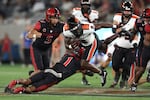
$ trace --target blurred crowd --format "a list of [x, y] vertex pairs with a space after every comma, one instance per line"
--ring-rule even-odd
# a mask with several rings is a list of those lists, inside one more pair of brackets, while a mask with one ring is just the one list
[[[58, 7], [61, 11], [62, 20], [66, 21], [66, 16], [68, 16], [69, 15], [72, 8], [75, 7], [80, 7], [80, 0], [0, 0], [0, 23], [8, 23], [23, 24], [27, 24], [37, 20], [38, 19], [44, 16], [43, 13], [44, 10], [50, 7]], [[100, 13], [101, 19], [104, 19], [101, 21], [108, 21], [112, 20], [112, 17], [109, 15], [113, 15], [116, 12], [120, 11], [121, 7], [120, 6], [123, 1], [126, 1], [124, 0], [91, 0], [92, 2], [92, 8], [98, 10]], [[139, 15], [143, 9], [144, 8], [150, 6], [150, 0], [128, 0], [133, 2], [135, 8], [134, 13], [135, 11], [135, 14]]]

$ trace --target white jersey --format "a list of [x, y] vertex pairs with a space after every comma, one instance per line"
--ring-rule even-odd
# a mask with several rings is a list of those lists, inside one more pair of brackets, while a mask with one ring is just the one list
[[[92, 44], [93, 43], [95, 39], [95, 35], [93, 34], [95, 31], [95, 29], [94, 24], [85, 22], [83, 25], [82, 23], [83, 33], [79, 38], [80, 41], [81, 39], [81, 44], [84, 46], [88, 46]], [[63, 33], [64, 37], [71, 38], [75, 39], [76, 37], [69, 29], [68, 25], [66, 24], [65, 24], [63, 29]]]
[[94, 10], [91, 10], [91, 13], [89, 15], [89, 21], [88, 18], [84, 17], [82, 13], [81, 8], [73, 8], [72, 16], [73, 14], [81, 23], [84, 22], [89, 22], [90, 19], [90, 23], [91, 23], [97, 19], [99, 18], [99, 14], [98, 11]]
[[[139, 44], [137, 43], [139, 42], [137, 38], [136, 38], [130, 42], [130, 40], [126, 39], [125, 36], [120, 36], [122, 37], [117, 38], [117, 42], [116, 43], [119, 47], [128, 48], [133, 48], [133, 44], [135, 43]], [[139, 17], [133, 14], [132, 16], [126, 24], [121, 27], [127, 31], [134, 29], [136, 19], [139, 18]], [[118, 23], [118, 26], [121, 22], [122, 24], [122, 14], [120, 13], [118, 13], [114, 16], [113, 21], [114, 21]]]

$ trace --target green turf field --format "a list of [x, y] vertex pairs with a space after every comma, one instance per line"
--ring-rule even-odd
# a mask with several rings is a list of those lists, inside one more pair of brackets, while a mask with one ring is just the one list
[[[45, 91], [39, 93], [29, 94], [7, 94], [3, 93], [4, 89], [4, 88], [11, 80], [21, 78], [27, 78], [28, 76], [28, 71], [33, 69], [31, 68], [22, 68], [21, 65], [12, 66], [8, 65], [4, 65], [0, 66], [0, 100], [41, 100], [51, 100], [78, 100], [76, 99], [83, 100], [120, 100], [118, 99], [125, 100], [135, 100], [139, 99], [144, 100], [148, 100], [150, 97], [150, 84], [147, 83], [142, 85], [138, 87], [138, 91], [141, 91], [137, 94], [138, 93], [130, 93], [129, 89], [124, 90], [127, 92], [129, 91], [129, 93], [125, 94], [116, 93], [114, 94], [110, 94], [109, 86], [113, 80], [112, 78], [111, 69], [112, 68], [108, 68], [107, 70], [109, 74], [108, 73], [107, 83], [105, 87], [101, 87], [100, 82], [99, 76], [95, 74], [94, 77], [87, 77], [91, 84], [92, 85], [87, 86], [83, 86], [81, 83], [81, 74], [79, 73], [76, 74], [60, 83], [59, 84], [52, 87]], [[71, 89], [75, 89], [82, 90], [78, 92], [80, 93], [74, 93], [74, 90], [72, 93]], [[121, 93], [122, 91], [121, 92], [118, 85], [114, 90], [114, 92], [118, 91], [118, 89]], [[146, 94], [143, 93], [143, 91], [146, 91]], [[98, 91], [101, 91], [101, 93], [96, 92]], [[69, 92], [66, 92], [66, 90], [69, 90]], [[107, 92], [102, 92], [103, 90]], [[108, 89], [109, 91], [109, 92], [107, 91]], [[87, 91], [82, 91], [85, 90]], [[55, 89], [55, 93], [54, 91]], [[58, 91], [60, 92], [57, 92]]]

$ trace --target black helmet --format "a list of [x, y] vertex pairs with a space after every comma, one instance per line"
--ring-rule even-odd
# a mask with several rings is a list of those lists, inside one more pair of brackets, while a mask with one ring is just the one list
[[76, 37], [80, 37], [83, 33], [83, 31], [81, 23], [73, 16], [72, 16], [68, 18], [67, 23], [69, 25], [69, 29]]
[[133, 11], [133, 6], [132, 2], [128, 1], [124, 1], [126, 2], [123, 2], [122, 6], [122, 10], [127, 11]]
[[81, 2], [81, 5], [91, 5], [90, 0], [81, 0], [80, 4]]
[[[132, 15], [133, 11], [133, 7], [132, 2], [128, 1], [124, 1], [126, 2], [123, 2], [122, 6], [123, 16], [128, 17], [126, 18], [130, 18]], [[127, 14], [123, 11], [128, 11], [132, 12], [128, 14], [127, 12]]]

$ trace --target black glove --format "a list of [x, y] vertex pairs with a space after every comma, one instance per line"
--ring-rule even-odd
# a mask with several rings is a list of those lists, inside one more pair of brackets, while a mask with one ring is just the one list
[[137, 49], [137, 45], [138, 47], [137, 43], [134, 43], [133, 45], [134, 49]]
[[122, 31], [118, 34], [121, 36], [127, 36], [131, 37], [131, 33], [130, 32], [125, 30], [126, 29], [122, 29]]
[[106, 53], [107, 51], [108, 46], [107, 45], [103, 40], [102, 42], [101, 40], [100, 45], [98, 49], [99, 53], [100, 52]]

